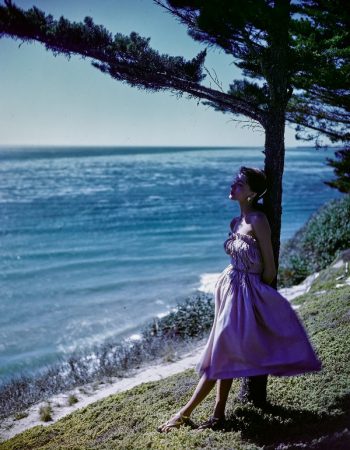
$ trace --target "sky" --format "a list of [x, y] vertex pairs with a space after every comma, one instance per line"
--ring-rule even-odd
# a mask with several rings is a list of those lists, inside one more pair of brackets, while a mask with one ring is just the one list
[[[1, 100], [0, 117], [0, 145], [35, 145], [132, 146], [264, 146], [264, 134], [262, 129], [254, 130], [233, 120], [239, 117], [217, 112], [193, 99], [179, 98], [167, 91], [156, 93], [138, 89], [116, 80], [94, 68], [90, 60], [75, 56], [68, 59], [62, 55], [55, 56], [38, 43], [24, 43], [3, 37], [0, 41], [0, 96]], [[187, 35], [187, 29], [170, 14], [151, 0], [15, 0], [15, 4], [25, 9], [34, 5], [58, 19], [62, 15], [70, 20], [82, 22], [85, 16], [91, 16], [96, 24], [101, 24], [114, 34], [118, 32], [128, 35], [134, 30], [142, 36], [151, 38], [150, 46], [160, 52], [191, 59], [206, 47]], [[225, 91], [233, 80], [242, 78], [241, 72], [234, 64], [233, 58], [218, 49], [210, 48], [204, 65], [212, 73], [214, 68]], [[306, 145], [294, 138], [295, 132], [291, 127], [286, 127], [285, 146]]]

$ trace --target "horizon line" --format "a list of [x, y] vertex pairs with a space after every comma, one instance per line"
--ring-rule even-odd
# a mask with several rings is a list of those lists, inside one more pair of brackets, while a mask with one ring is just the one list
[[[0, 144], [0, 148], [39, 148], [37, 149], [50, 147], [53, 148], [116, 148], [206, 148], [210, 149], [221, 148], [235, 148], [239, 149], [246, 148], [255, 148], [259, 149], [261, 148], [265, 149], [264, 145], [257, 146], [255, 145], [242, 145], [238, 146], [222, 145], [173, 145], [164, 144], [150, 145], [127, 145], [119, 144], [115, 145], [111, 144], [106, 145], [96, 144], [87, 145], [85, 144]], [[290, 145], [292, 146], [285, 146], [285, 149], [290, 148], [318, 148], [314, 145], [302, 145], [296, 146]], [[319, 148], [336, 148], [341, 147], [340, 145], [326, 145]]]

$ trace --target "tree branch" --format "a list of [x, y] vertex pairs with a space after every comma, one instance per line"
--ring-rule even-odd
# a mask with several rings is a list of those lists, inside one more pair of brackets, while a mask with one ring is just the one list
[[162, 90], [169, 90], [178, 94], [186, 93], [191, 97], [215, 102], [228, 112], [236, 114], [242, 114], [262, 123], [264, 114], [255, 104], [238, 97], [208, 88], [200, 84], [205, 76], [202, 71], [206, 51], [200, 52], [193, 60], [187, 61], [182, 57], [172, 57], [168, 55], [160, 54], [149, 46], [150, 38], [144, 38], [133, 32], [128, 36], [118, 33], [114, 36], [102, 26], [94, 24], [92, 18], [86, 17], [83, 23], [70, 22], [62, 16], [58, 21], [35, 7], [25, 11], [13, 4], [11, 0], [5, 0], [6, 6], [0, 6], [0, 37], [6, 36], [27, 41], [36, 41], [45, 45], [46, 49], [52, 51], [55, 55], [61, 53], [69, 57], [72, 53], [87, 58], [91, 58], [93, 66], [119, 80], [142, 89], [157, 91]]

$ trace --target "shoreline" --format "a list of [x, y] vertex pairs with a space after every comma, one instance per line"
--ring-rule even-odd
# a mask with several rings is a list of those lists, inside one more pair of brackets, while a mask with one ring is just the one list
[[[62, 393], [52, 396], [46, 400], [37, 403], [22, 411], [26, 416], [20, 419], [16, 420], [16, 413], [5, 418], [0, 421], [0, 443], [5, 441], [26, 430], [38, 425], [48, 426], [56, 422], [67, 415], [76, 411], [104, 398], [117, 393], [126, 391], [134, 387], [143, 383], [160, 380], [169, 376], [183, 371], [190, 368], [194, 368], [205, 345], [207, 336], [193, 345], [190, 351], [179, 355], [177, 361], [160, 361], [143, 366], [130, 372], [130, 376], [124, 377], [116, 377], [110, 378], [106, 381], [88, 383]], [[317, 272], [308, 276], [302, 283], [286, 288], [278, 289], [278, 292], [290, 301], [308, 292], [312, 283], [320, 273]], [[52, 410], [52, 420], [44, 422], [40, 419], [39, 411], [42, 406], [46, 406], [50, 403]], [[207, 282], [205, 292], [212, 293], [214, 288], [213, 284]], [[79, 400], [75, 403], [69, 406], [68, 402], [71, 395], [75, 396]], [[293, 309], [298, 309], [299, 305], [292, 305]], [[211, 278], [215, 282], [215, 276]]]

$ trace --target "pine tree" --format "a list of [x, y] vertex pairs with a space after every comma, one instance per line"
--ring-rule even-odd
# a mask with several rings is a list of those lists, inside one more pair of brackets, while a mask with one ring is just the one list
[[350, 193], [350, 147], [346, 147], [336, 151], [335, 154], [335, 159], [327, 158], [327, 164], [334, 168], [334, 172], [337, 178], [332, 181], [325, 181], [324, 183], [331, 187], [336, 189], [343, 193]]
[[299, 20], [293, 22], [293, 32], [295, 49], [304, 56], [303, 71], [294, 75], [292, 81], [294, 88], [298, 93], [289, 101], [286, 120], [298, 125], [299, 137], [308, 140], [317, 139], [323, 135], [328, 137], [333, 143], [340, 142], [350, 142], [350, 3], [342, 0], [302, 0], [298, 7], [298, 11], [301, 16]]
[[344, 193], [350, 193], [350, 133], [349, 129], [350, 121], [350, 3], [342, 0], [303, 0], [300, 4], [300, 9], [303, 19], [296, 22], [294, 32], [296, 48], [310, 57], [304, 59], [308, 65], [301, 75], [295, 77], [293, 84], [298, 91], [298, 95], [294, 95], [289, 103], [286, 116], [287, 120], [296, 125], [297, 137], [302, 140], [315, 141], [317, 149], [322, 146], [322, 139], [325, 135], [333, 143], [345, 146], [335, 151], [335, 158], [326, 158], [327, 164], [334, 168], [335, 180], [323, 183]]

